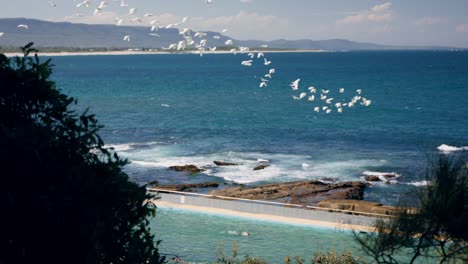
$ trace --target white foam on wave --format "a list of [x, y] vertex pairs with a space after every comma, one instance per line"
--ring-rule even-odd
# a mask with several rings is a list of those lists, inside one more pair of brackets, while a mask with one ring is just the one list
[[459, 147], [447, 145], [448, 144], [443, 144], [437, 147], [438, 151], [443, 152], [441, 153], [446, 153], [446, 154], [459, 151], [468, 150], [468, 146]]
[[429, 181], [423, 180], [425, 181], [414, 181], [406, 183], [404, 184], [416, 186], [418, 187], [422, 186], [426, 186], [430, 184], [430, 181]]
[[118, 144], [107, 144], [103, 147], [108, 148], [110, 148], [117, 152], [124, 152], [130, 150], [137, 149], [135, 148], [150, 146], [159, 144], [163, 144], [163, 142], [156, 141], [152, 141], [150, 142], [136, 143], [134, 142]]
[[[386, 164], [386, 160], [373, 160], [369, 159], [337, 161], [321, 160], [316, 160], [307, 155], [262, 153], [254, 152], [225, 152], [205, 154], [194, 154], [184, 149], [182, 145], [156, 145], [149, 148], [140, 148], [122, 153], [122, 156], [128, 159], [132, 163], [128, 166], [137, 170], [148, 168], [157, 168], [166, 169], [171, 166], [190, 164], [207, 169], [203, 173], [208, 175], [222, 178], [228, 181], [245, 184], [263, 181], [281, 182], [299, 180], [319, 180], [323, 178], [335, 178], [340, 181], [357, 180], [359, 175], [365, 168], [379, 166]], [[237, 166], [217, 166], [212, 162], [216, 160], [235, 163]], [[261, 170], [253, 170], [257, 165], [270, 165]], [[310, 166], [304, 166], [305, 163]]]
[[362, 174], [366, 176], [377, 176], [381, 181], [391, 183], [397, 183], [396, 177], [397, 178], [399, 178], [401, 175], [395, 172], [382, 172], [368, 171], [364, 171]]

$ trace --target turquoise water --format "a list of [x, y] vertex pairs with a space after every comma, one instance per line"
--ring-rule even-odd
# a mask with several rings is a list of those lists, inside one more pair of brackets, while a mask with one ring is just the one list
[[[342, 231], [329, 228], [323, 228], [307, 226], [282, 224], [277, 222], [261, 221], [246, 218], [199, 213], [175, 209], [159, 208], [157, 217], [152, 222], [151, 228], [162, 242], [159, 251], [171, 258], [176, 255], [187, 261], [194, 261], [207, 262], [216, 260], [217, 247], [223, 242], [225, 255], [228, 257], [232, 256], [232, 245], [235, 240], [238, 245], [238, 256], [242, 258], [246, 255], [262, 257], [270, 263], [282, 263], [285, 256], [293, 257], [298, 256], [309, 260], [313, 253], [319, 250], [327, 251], [332, 247], [338, 251], [346, 249], [352, 251], [357, 254], [361, 253], [353, 240], [352, 234], [348, 231]], [[240, 234], [245, 231], [251, 234], [247, 237]]]
[[[247, 59], [245, 54], [206, 55], [202, 57], [188, 54], [161, 55], [54, 57], [54, 79], [65, 92], [79, 99], [81, 111], [88, 106], [105, 127], [101, 132], [104, 140], [132, 162], [126, 169], [133, 180], [142, 184], [153, 179], [163, 183], [216, 181], [253, 184], [330, 177], [340, 180], [361, 180], [364, 171], [383, 172], [395, 172], [401, 175], [396, 185], [378, 184], [366, 191], [365, 199], [393, 204], [397, 202], [402, 191], [411, 191], [414, 184], [423, 181], [427, 155], [433, 153], [439, 145], [468, 146], [468, 52], [408, 51], [389, 52], [303, 53], [282, 53], [266, 54], [272, 65], [255, 64], [251, 67], [242, 67], [239, 61]], [[362, 95], [374, 102], [368, 107], [359, 106], [328, 114], [313, 112], [318, 101], [293, 100], [292, 96], [307, 90], [308, 85], [330, 90], [329, 96], [337, 99], [353, 97], [357, 88], [362, 88]], [[206, 166], [208, 170], [195, 176], [168, 171], [166, 167], [184, 164]], [[270, 68], [275, 68], [276, 72], [266, 88], [259, 88], [259, 78]], [[271, 166], [264, 170], [252, 172], [258, 158], [270, 160]], [[213, 166], [212, 160], [232, 161], [243, 165], [222, 168]], [[292, 91], [288, 84], [301, 77], [299, 92]], [[340, 87], [346, 88], [342, 95], [337, 92]]]

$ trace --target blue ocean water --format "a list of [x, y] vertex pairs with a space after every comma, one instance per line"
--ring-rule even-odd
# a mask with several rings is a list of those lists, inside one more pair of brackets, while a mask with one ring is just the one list
[[[202, 57], [190, 54], [110, 56], [84, 56], [54, 57], [54, 77], [61, 89], [68, 94], [79, 99], [79, 111], [88, 107], [105, 127], [100, 131], [105, 142], [131, 161], [126, 170], [133, 180], [142, 184], [153, 179], [163, 183], [217, 181], [255, 184], [269, 182], [330, 177], [340, 180], [361, 180], [363, 171], [384, 172], [395, 172], [401, 175], [398, 179], [399, 184], [377, 184], [367, 190], [365, 199], [390, 203], [396, 203], [402, 191], [410, 191], [414, 183], [424, 180], [427, 158], [439, 145], [468, 146], [468, 52], [416, 51], [393, 51], [389, 52], [288, 53], [265, 53], [272, 65], [266, 66], [256, 60], [252, 67], [241, 66], [240, 62], [249, 58], [244, 54], [207, 54]], [[343, 108], [343, 113], [314, 112], [314, 107], [324, 105], [323, 101], [292, 100], [292, 96], [306, 91], [309, 86], [330, 90], [329, 96], [337, 100], [354, 97], [356, 89], [362, 89], [362, 96], [372, 100], [370, 107]], [[184, 164], [207, 166], [207, 171], [193, 176], [167, 170], [168, 166]], [[260, 78], [271, 68], [275, 68], [276, 72], [267, 87], [259, 88]], [[271, 166], [262, 171], [252, 171], [258, 159], [268, 159]], [[213, 160], [232, 161], [243, 165], [222, 168], [213, 166]], [[299, 91], [293, 91], [288, 85], [297, 78], [301, 78]], [[337, 93], [340, 87], [346, 88], [343, 94]]]

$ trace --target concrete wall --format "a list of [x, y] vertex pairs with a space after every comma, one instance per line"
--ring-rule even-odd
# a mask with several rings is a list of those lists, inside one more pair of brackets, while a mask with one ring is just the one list
[[208, 195], [200, 195], [188, 193], [170, 192], [160, 191], [157, 196], [160, 197], [161, 201], [179, 204], [184, 204], [194, 206], [198, 206], [222, 209], [241, 212], [262, 214], [286, 217], [305, 219], [329, 222], [337, 224], [347, 224], [365, 226], [372, 226], [377, 218], [368, 216], [349, 214], [338, 212], [330, 212], [326, 210], [318, 210], [311, 207], [307, 207], [262, 201], [245, 200], [241, 199], [230, 200], [216, 198]]

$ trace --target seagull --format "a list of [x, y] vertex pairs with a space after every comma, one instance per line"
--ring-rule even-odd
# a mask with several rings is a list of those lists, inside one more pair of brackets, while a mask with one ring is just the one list
[[338, 113], [342, 113], [342, 108], [338, 108], [337, 111]]
[[300, 78], [298, 79], [294, 80], [296, 81], [291, 82], [290, 87], [294, 90], [298, 90], [299, 83], [301, 79]]
[[153, 25], [158, 22], [160, 21], [156, 19], [157, 20], [153, 20], [149, 23], [152, 25]]
[[107, 2], [105, 1], [101, 1], [98, 7], [96, 8], [99, 10], [101, 10], [107, 6]]
[[320, 94], [320, 99], [322, 100], [324, 100], [328, 97], [326, 95]]
[[90, 0], [84, 0], [84, 1], [77, 4], [76, 7], [78, 8], [82, 6], [85, 6], [87, 9], [89, 6], [89, 4]]
[[325, 102], [328, 104], [331, 104], [334, 99], [335, 98], [328, 98], [328, 100], [327, 98]]
[[306, 93], [302, 93], [298, 96], [300, 97], [294, 96], [293, 95], [293, 99], [299, 100], [305, 97], [306, 95]]
[[27, 29], [30, 27], [28, 25], [24, 24], [20, 24], [16, 27], [18, 28], [22, 28]]
[[329, 90], [323, 90], [322, 88], [322, 93], [325, 94], [329, 93]]
[[343, 93], [344, 92], [344, 88], [339, 88], [339, 93]]
[[125, 36], [124, 36], [123, 40], [129, 42], [130, 42], [130, 37], [131, 36], [127, 35]]
[[269, 74], [265, 74], [264, 77], [269, 78], [271, 79], [272, 77], [272, 75], [268, 73]]
[[215, 39], [220, 39], [221, 37], [217, 35], [212, 37]]
[[258, 157], [257, 162], [261, 162], [262, 164], [262, 162], [267, 163], [270, 161], [268, 160], [259, 158]]
[[206, 39], [202, 39], [201, 41], [200, 39], [200, 46], [205, 46], [207, 42], [207, 40]]
[[154, 31], [158, 31], [156, 30], [160, 28], [157, 26], [153, 26], [155, 25], [151, 26], [150, 32], [151, 30], [153, 32]]
[[247, 61], [243, 61], [242, 60], [241, 65], [246, 66], [251, 66], [252, 64], [252, 60], [245, 60]]
[[160, 37], [160, 35], [156, 33], [149, 33], [149, 35], [153, 36]]
[[257, 58], [259, 58], [264, 57], [264, 53], [260, 52], [257, 54]]
[[248, 53], [247, 55], [252, 59], [253, 59], [255, 55], [253, 54], [255, 53]]
[[358, 89], [357, 88], [356, 93], [360, 95], [362, 93], [362, 89]]
[[208, 49], [211, 51], [216, 51], [217, 47], [216, 46], [214, 47], [209, 47]]
[[316, 96], [312, 95], [308, 97], [308, 101], [314, 101], [315, 97]]
[[331, 113], [332, 110], [331, 109], [327, 109], [326, 112], [327, 114]]
[[0, 37], [2, 37], [5, 33], [4, 32], [0, 32]]
[[161, 104], [161, 107], [170, 107], [170, 105], [166, 104]]
[[320, 107], [314, 107], [314, 111], [317, 112], [321, 111], [320, 110]]
[[262, 48], [267, 48], [269, 46], [267, 45], [261, 45]]
[[300, 165], [304, 168], [310, 167], [310, 165], [306, 163], [302, 163], [302, 165]]
[[132, 8], [129, 10], [129, 14], [132, 15], [136, 13], [137, 9], [138, 8]]
[[264, 60], [264, 65], [268, 65], [271, 64], [271, 61], [268, 61], [265, 57]]
[[269, 74], [274, 74], [275, 73], [275, 69], [273, 68], [269, 70]]
[[124, 19], [116, 18], [115, 17], [116, 25], [120, 26], [118, 25], [121, 25], [124, 21]]
[[367, 107], [368, 106], [373, 102], [370, 100], [368, 100], [364, 98], [363, 99], [361, 104]]
[[56, 7], [56, 5], [53, 1], [49, 1], [50, 6], [52, 7]]
[[154, 15], [150, 13], [146, 13], [146, 15], [145, 13], [143, 17], [151, 17]]
[[233, 45], [233, 40], [230, 39], [226, 41], [225, 44], [226, 45]]
[[181, 30], [179, 30], [179, 34], [182, 35], [183, 35], [190, 32], [190, 29], [189, 28], [185, 28]]
[[181, 40], [183, 41], [179, 41], [177, 45], [177, 50], [181, 50], [185, 49], [186, 45], [185, 41]]
[[267, 82], [263, 82], [265, 81], [261, 82], [259, 86], [260, 88], [265, 87], [267, 86]]
[[206, 4], [212, 4], [213, 2], [213, 0], [206, 0]]
[[182, 23], [186, 23], [188, 21], [189, 17], [184, 17], [181, 22]]
[[170, 44], [167, 49], [170, 49], [168, 50], [172, 49], [176, 49], [177, 48], [177, 44]]
[[203, 32], [197, 32], [193, 35], [196, 37], [202, 38], [203, 37], [207, 34]]
[[124, 0], [121, 0], [120, 7], [126, 7], [129, 5], [125, 3]]
[[339, 103], [335, 103], [335, 107], [340, 108], [341, 108], [342, 104], [338, 102]]
[[224, 29], [220, 32], [223, 33], [224, 33], [228, 31], [228, 29]]
[[139, 17], [135, 18], [134, 18], [129, 21], [134, 22], [136, 22], [140, 24], [142, 23], [142, 22], [141, 18], [137, 18]]
[[316, 92], [316, 88], [314, 86], [310, 86], [309, 88], [308, 86], [308, 90], [312, 93], [315, 93]]
[[235, 56], [237, 54], [237, 50], [234, 48], [235, 49], [231, 49], [229, 52], [234, 54]]
[[323, 106], [322, 109], [323, 111], [324, 109], [324, 111], [328, 109], [328, 107], [327, 106]]

